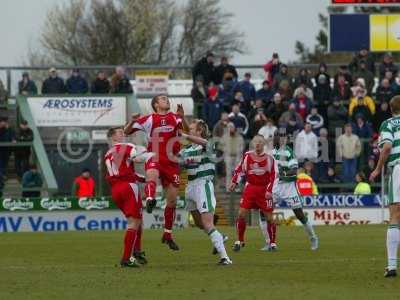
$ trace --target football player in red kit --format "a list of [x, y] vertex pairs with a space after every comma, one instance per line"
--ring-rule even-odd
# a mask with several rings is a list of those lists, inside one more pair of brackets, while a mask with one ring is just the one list
[[254, 150], [246, 152], [238, 166], [236, 167], [229, 190], [232, 192], [236, 187], [239, 182], [241, 176], [245, 176], [246, 182], [240, 203], [239, 215], [236, 221], [236, 226], [238, 239], [233, 246], [233, 251], [239, 251], [245, 245], [244, 238], [246, 227], [245, 217], [250, 209], [254, 209], [261, 210], [265, 214], [267, 221], [271, 226], [268, 226], [268, 233], [270, 237], [270, 243], [275, 245], [276, 225], [274, 222], [272, 214], [273, 210], [272, 189], [276, 176], [276, 167], [274, 158], [264, 152], [265, 140], [262, 135], [256, 135], [252, 141]]
[[134, 165], [135, 161], [146, 159], [152, 153], [148, 153], [144, 147], [137, 146], [128, 143], [124, 143], [124, 131], [123, 127], [115, 127], [108, 130], [107, 136], [111, 139], [112, 145], [104, 157], [107, 173], [106, 178], [111, 186], [112, 199], [122, 212], [127, 219], [127, 227], [124, 240], [124, 250], [121, 262], [121, 267], [139, 267], [141, 263], [146, 265], [147, 261], [141, 249], [142, 221], [142, 204], [137, 182], [144, 182], [145, 178], [135, 172]]
[[145, 162], [146, 178], [145, 192], [146, 200], [146, 212], [151, 213], [156, 204], [155, 196], [156, 190], [156, 181], [159, 178], [164, 189], [166, 201], [166, 207], [164, 213], [164, 232], [162, 238], [162, 243], [166, 243], [171, 250], [179, 250], [178, 246], [172, 238], [172, 229], [175, 218], [176, 203], [180, 181], [179, 177], [180, 173], [179, 164], [176, 156], [180, 150], [180, 146], [179, 137], [184, 127], [187, 128], [184, 118], [184, 114], [182, 106], [178, 105], [177, 113], [170, 112], [170, 102], [167, 95], [159, 95], [152, 98], [151, 105], [155, 113], [141, 117], [137, 115], [132, 116], [132, 120], [125, 126], [125, 133], [130, 134], [138, 131], [142, 131], [146, 133], [148, 141], [147, 150], [156, 154]]

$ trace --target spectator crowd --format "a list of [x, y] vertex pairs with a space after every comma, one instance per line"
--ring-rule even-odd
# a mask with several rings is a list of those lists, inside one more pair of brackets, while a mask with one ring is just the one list
[[[369, 176], [377, 163], [378, 155], [377, 143], [379, 127], [391, 114], [388, 103], [393, 96], [400, 94], [400, 81], [398, 77], [398, 69], [389, 53], [384, 54], [381, 61], [376, 61], [367, 49], [361, 49], [347, 65], [343, 65], [333, 71], [322, 61], [315, 73], [305, 68], [293, 70], [281, 60], [276, 52], [263, 66], [265, 76], [260, 89], [256, 89], [252, 79], [252, 73], [246, 72], [241, 79], [235, 66], [231, 64], [226, 56], [221, 57], [218, 65], [213, 53], [209, 52], [192, 67], [193, 87], [191, 93], [194, 103], [194, 116], [205, 120], [215, 137], [219, 138], [219, 154], [224, 158], [225, 166], [219, 166], [218, 170], [229, 182], [233, 167], [238, 161], [242, 153], [249, 147], [248, 141], [258, 133], [268, 140], [278, 132], [284, 131], [306, 175], [311, 177], [316, 183], [345, 183], [360, 182]], [[132, 93], [132, 86], [124, 68], [118, 65], [110, 79], [104, 71], [99, 71], [90, 84], [79, 69], [72, 69], [70, 77], [65, 80], [58, 75], [58, 70], [53, 67], [48, 70], [48, 76], [41, 84], [41, 94], [85, 94]], [[19, 125], [17, 134], [9, 128], [7, 118], [1, 118], [0, 123], [0, 141], [32, 141], [33, 137], [27, 124], [23, 122]], [[21, 147], [15, 150], [17, 175], [22, 179], [25, 172], [31, 171], [29, 159], [31, 149]], [[38, 88], [28, 73], [24, 72], [18, 86], [19, 93], [25, 95], [34, 95], [38, 93]], [[0, 146], [0, 178], [4, 178], [10, 154], [10, 149]], [[0, 101], [6, 99], [7, 94], [0, 80]]]
[[246, 73], [240, 78], [235, 66], [231, 65], [227, 57], [221, 57], [219, 65], [215, 65], [215, 56], [211, 51], [195, 64], [192, 70], [193, 86], [191, 93], [195, 107], [195, 116], [204, 119], [216, 137], [221, 139], [221, 148], [226, 164], [226, 179], [230, 178], [231, 166], [249, 145], [245, 143], [258, 133], [268, 140], [278, 131], [284, 130], [293, 149], [302, 166], [307, 163], [306, 173], [317, 183], [356, 183], [366, 179], [374, 168], [378, 158], [377, 143], [379, 128], [383, 121], [391, 117], [389, 102], [392, 97], [400, 94], [400, 81], [397, 76], [398, 70], [390, 53], [385, 54], [381, 61], [376, 61], [367, 49], [361, 49], [347, 65], [342, 65], [333, 74], [325, 63], [321, 62], [315, 73], [303, 67], [294, 73], [288, 66], [281, 61], [277, 53], [263, 66], [265, 77], [261, 88], [257, 90], [252, 82], [252, 73]]

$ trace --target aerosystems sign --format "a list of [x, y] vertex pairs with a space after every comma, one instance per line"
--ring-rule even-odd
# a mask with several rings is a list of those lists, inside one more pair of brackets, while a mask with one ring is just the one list
[[34, 119], [36, 126], [41, 127], [66, 127], [70, 126], [79, 127], [79, 126], [86, 127], [118, 126], [126, 123], [126, 97], [118, 96], [105, 96], [103, 97], [31, 97], [27, 98], [28, 103]]

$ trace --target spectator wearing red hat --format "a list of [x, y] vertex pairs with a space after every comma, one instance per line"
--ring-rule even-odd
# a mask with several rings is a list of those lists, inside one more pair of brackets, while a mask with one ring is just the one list
[[210, 130], [212, 130], [217, 122], [220, 120], [220, 117], [223, 110], [223, 106], [219, 96], [219, 90], [217, 86], [216, 86], [212, 83], [210, 83], [210, 84], [207, 91], [208, 97], [207, 96], [207, 101], [204, 102], [203, 111], [204, 119], [206, 122]]
[[273, 82], [275, 75], [279, 73], [281, 65], [281, 62], [280, 62], [278, 53], [274, 53], [272, 56], [272, 59], [266, 63], [263, 67], [265, 72], [266, 72], [265, 77], [266, 81], [268, 81], [271, 85], [275, 83]]

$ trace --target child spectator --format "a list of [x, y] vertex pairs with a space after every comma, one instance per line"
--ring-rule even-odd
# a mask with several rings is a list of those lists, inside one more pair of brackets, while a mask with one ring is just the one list
[[244, 114], [240, 112], [239, 105], [235, 103], [232, 107], [232, 111], [229, 115], [229, 119], [235, 126], [236, 130], [244, 136], [248, 133], [249, 127], [249, 123], [247, 118]]
[[354, 193], [356, 195], [366, 195], [371, 194], [371, 187], [368, 182], [364, 173], [362, 172], [358, 172], [356, 175], [356, 180], [357, 184], [355, 188]]
[[324, 125], [324, 118], [318, 113], [318, 109], [317, 107], [313, 107], [311, 110], [310, 114], [306, 117], [306, 123], [307, 123], [311, 124], [313, 132], [317, 135], [319, 135], [319, 131]]

